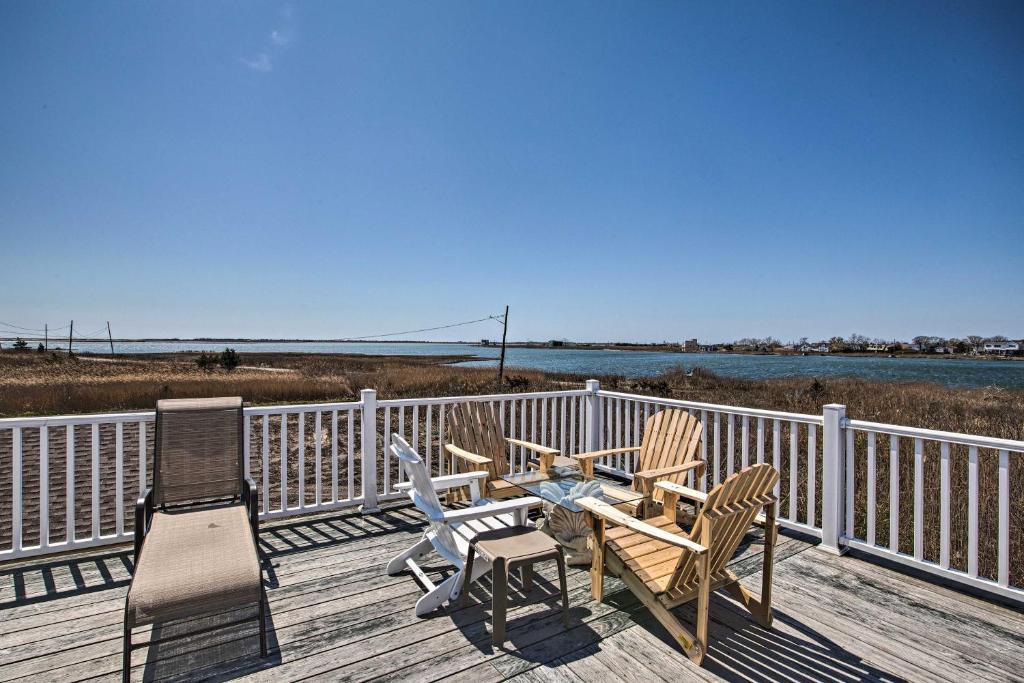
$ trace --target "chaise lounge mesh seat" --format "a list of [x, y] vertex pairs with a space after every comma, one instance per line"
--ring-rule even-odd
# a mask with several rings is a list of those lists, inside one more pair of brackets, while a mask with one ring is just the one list
[[[123, 679], [128, 681], [131, 665], [131, 629], [154, 623], [202, 616], [258, 605], [262, 657], [266, 656], [265, 597], [257, 546], [257, 499], [254, 481], [245, 477], [242, 450], [242, 399], [232, 398], [164, 400], [157, 403], [156, 435], [154, 454], [154, 485], [138, 503], [136, 510], [134, 571], [125, 606]], [[219, 624], [217, 628], [253, 620], [248, 617]]]

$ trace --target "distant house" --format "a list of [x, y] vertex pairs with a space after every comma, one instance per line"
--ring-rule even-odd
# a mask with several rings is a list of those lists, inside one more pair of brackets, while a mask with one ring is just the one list
[[1022, 343], [1014, 341], [986, 341], [983, 346], [983, 352], [987, 354], [1000, 355], [1014, 355], [1020, 352]]
[[490, 340], [488, 339], [482, 339], [481, 338], [480, 345], [485, 347], [490, 345]]
[[708, 353], [713, 352], [717, 352], [719, 348], [717, 344], [701, 344], [698, 351]]
[[687, 352], [695, 352], [699, 351], [701, 347], [698, 343], [698, 341], [695, 337], [694, 339], [687, 340], [681, 344], [682, 351]]
[[562, 340], [550, 340], [549, 342], [549, 346], [552, 347], [560, 347], [564, 346], [564, 341]]
[[815, 344], [806, 343], [799, 346], [798, 349], [801, 353], [830, 353], [830, 348], [827, 342], [813, 343]]
[[884, 352], [886, 353], [894, 351], [898, 349], [898, 345], [891, 343], [870, 343], [865, 348], [866, 351], [871, 352]]

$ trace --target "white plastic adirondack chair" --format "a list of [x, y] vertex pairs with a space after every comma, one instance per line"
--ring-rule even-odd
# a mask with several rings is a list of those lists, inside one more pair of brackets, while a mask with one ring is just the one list
[[[387, 573], [394, 576], [408, 567], [429, 591], [417, 601], [416, 616], [428, 615], [447, 601], [455, 602], [460, 596], [463, 584], [463, 573], [470, 540], [480, 531], [515, 525], [528, 525], [527, 514], [529, 508], [540, 505], [542, 501], [535, 497], [525, 497], [497, 502], [480, 497], [481, 488], [488, 478], [488, 471], [465, 472], [431, 479], [422, 459], [401, 436], [394, 434], [392, 438], [391, 450], [405, 469], [409, 481], [396, 487], [407, 490], [414, 504], [427, 517], [428, 525], [421, 540], [392, 559], [387, 566]], [[455, 567], [456, 571], [439, 585], [434, 585], [416, 562], [428, 554], [432, 549]], [[436, 492], [467, 486], [471, 487], [472, 507], [455, 510], [444, 510]], [[490, 571], [490, 565], [483, 556], [478, 556], [473, 564], [471, 582]]]

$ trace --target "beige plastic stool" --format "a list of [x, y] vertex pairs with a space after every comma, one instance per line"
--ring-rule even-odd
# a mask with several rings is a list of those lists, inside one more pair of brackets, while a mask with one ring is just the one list
[[567, 586], [563, 550], [558, 543], [541, 531], [530, 527], [515, 526], [481, 532], [471, 541], [464, 571], [463, 602], [467, 599], [475, 554], [479, 554], [492, 562], [492, 643], [497, 647], [505, 642], [508, 577], [510, 571], [521, 569], [524, 592], [528, 592], [532, 587], [534, 563], [551, 559], [557, 562], [562, 603], [562, 618], [565, 628], [569, 627]]

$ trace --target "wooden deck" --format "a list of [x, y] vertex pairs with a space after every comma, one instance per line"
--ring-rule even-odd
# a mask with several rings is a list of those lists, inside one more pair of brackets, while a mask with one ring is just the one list
[[[388, 558], [417, 540], [421, 527], [415, 508], [393, 504], [378, 516], [363, 517], [353, 511], [266, 524], [261, 535], [268, 584], [271, 657], [260, 661], [255, 626], [236, 627], [135, 651], [133, 679], [296, 680], [311, 677], [333, 680], [457, 680], [644, 681], [697, 679], [815, 681], [824, 680], [1024, 680], [1024, 614], [856, 558], [832, 556], [790, 535], [780, 537], [774, 583], [775, 627], [769, 631], [756, 626], [735, 603], [721, 595], [712, 599], [711, 647], [703, 669], [694, 668], [666, 638], [664, 631], [617, 580], [607, 579], [604, 603], [590, 600], [588, 574], [576, 567], [569, 576], [573, 628], [564, 631], [557, 612], [553, 567], [543, 567], [533, 592], [526, 598], [517, 594], [509, 611], [509, 641], [504, 650], [491, 649], [489, 633], [489, 596], [485, 585], [475, 588], [469, 605], [425, 619], [416, 618], [412, 608], [421, 591], [410, 575], [388, 577], [382, 569]], [[116, 680], [120, 677], [122, 616], [131, 563], [129, 549], [120, 548], [0, 566], [0, 680]], [[732, 565], [754, 591], [759, 585], [761, 540], [752, 534]], [[206, 625], [207, 621], [160, 626], [161, 636]], [[692, 624], [693, 606], [678, 609], [681, 619]], [[433, 568], [434, 580], [448, 573], [440, 562]], [[134, 639], [145, 642], [145, 628]]]

